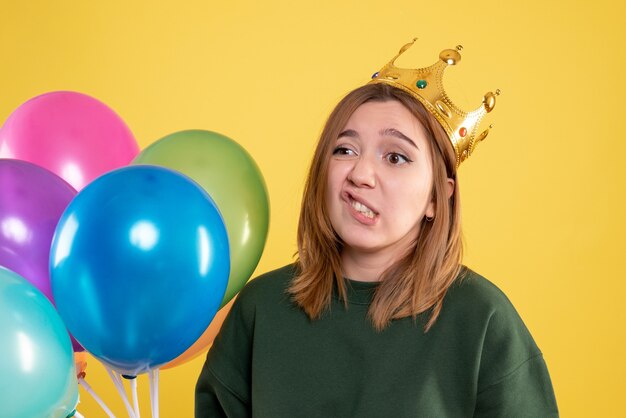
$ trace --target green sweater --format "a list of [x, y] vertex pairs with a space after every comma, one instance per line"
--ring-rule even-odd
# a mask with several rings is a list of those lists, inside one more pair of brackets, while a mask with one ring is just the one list
[[383, 332], [376, 332], [367, 318], [367, 308], [377, 284], [348, 280], [348, 308], [334, 296], [329, 311], [319, 320], [310, 321], [305, 313], [291, 302], [286, 289], [294, 274], [294, 266], [290, 265], [266, 274], [249, 283], [241, 292], [212, 347], [197, 383], [195, 417], [266, 418], [441, 417], [558, 417], [557, 406], [548, 372], [540, 351], [509, 300], [496, 286], [470, 270], [448, 290], [438, 321], [426, 334], [423, 330], [425, 316], [395, 320]]

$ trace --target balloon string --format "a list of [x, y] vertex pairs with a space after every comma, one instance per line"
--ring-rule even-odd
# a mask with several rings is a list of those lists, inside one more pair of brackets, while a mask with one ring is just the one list
[[122, 382], [120, 377], [113, 372], [108, 366], [105, 366], [105, 370], [106, 369], [121, 397], [126, 407], [128, 414], [130, 418], [136, 418], [133, 410], [130, 404]]
[[[109, 418], [115, 418], [115, 416], [107, 406], [91, 387], [83, 378], [78, 378], [78, 382], [96, 401], [100, 406], [107, 414]], [[83, 418], [77, 411], [75, 415], [78, 418]]]
[[150, 369], [148, 373], [149, 379], [149, 386], [150, 396], [151, 410], [151, 414], [152, 418], [154, 418], [154, 409], [155, 411], [154, 400], [155, 396], [154, 395], [153, 372], [152, 369], [151, 371]]
[[159, 392], [158, 388], [159, 378], [159, 368], [149, 371], [150, 394], [151, 404], [152, 418], [159, 418], [159, 405], [158, 400]]
[[132, 378], [134, 379], [130, 379], [130, 383], [131, 389], [134, 408], [134, 411], [136, 418], [140, 418], [140, 414], [139, 407], [137, 389], [137, 378]]

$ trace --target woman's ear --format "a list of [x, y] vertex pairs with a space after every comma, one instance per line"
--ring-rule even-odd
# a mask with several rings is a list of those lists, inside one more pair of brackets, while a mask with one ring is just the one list
[[[435, 215], [435, 207], [436, 205], [434, 199], [428, 204], [428, 205], [425, 211], [425, 215], [427, 219], [432, 219]], [[446, 183], [447, 181], [446, 190], [448, 200], [452, 195], [453, 195], [455, 186], [455, 180], [448, 177]]]
[[455, 180], [451, 178], [448, 178], [447, 181], [447, 197], [450, 198], [453, 194], [455, 186]]

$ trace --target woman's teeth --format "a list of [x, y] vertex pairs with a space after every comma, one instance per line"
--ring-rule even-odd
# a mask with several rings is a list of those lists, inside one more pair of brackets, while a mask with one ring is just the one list
[[353, 199], [351, 204], [353, 208], [364, 215], [369, 218], [374, 218], [374, 212], [366, 206], [354, 200]]

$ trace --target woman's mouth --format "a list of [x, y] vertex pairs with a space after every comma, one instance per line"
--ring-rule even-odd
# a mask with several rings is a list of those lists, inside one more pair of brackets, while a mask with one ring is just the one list
[[363, 204], [351, 198], [350, 197], [350, 201], [352, 208], [353, 208], [357, 211], [365, 216], [370, 219], [372, 219], [375, 217], [375, 213], [369, 208]]
[[357, 220], [359, 223], [370, 226], [377, 224], [379, 217], [379, 213], [375, 209], [368, 206], [368, 204], [361, 199], [353, 195], [347, 191], [343, 191], [342, 196], [344, 201], [349, 208], [353, 218]]

